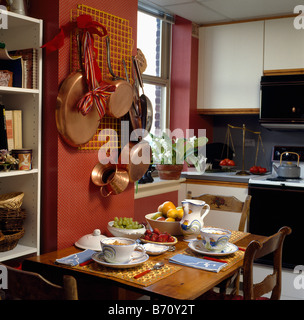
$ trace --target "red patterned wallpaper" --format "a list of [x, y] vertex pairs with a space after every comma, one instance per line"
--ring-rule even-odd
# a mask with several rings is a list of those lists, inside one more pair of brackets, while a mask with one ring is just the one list
[[[134, 216], [134, 190], [133, 183], [129, 185], [128, 189], [119, 195], [113, 196], [106, 198], [101, 197], [99, 188], [90, 181], [90, 175], [93, 168], [98, 161], [97, 151], [80, 151], [67, 145], [59, 137], [58, 142], [58, 230], [57, 238], [58, 249], [66, 247], [71, 245], [85, 234], [90, 233], [97, 228], [101, 229], [102, 234], [106, 231], [107, 222], [111, 220], [116, 216]], [[136, 50], [137, 5], [137, 0], [124, 0], [114, 1], [94, 0], [88, 1], [81, 2], [83, 4], [125, 19], [129, 20], [133, 35], [135, 54]], [[66, 39], [65, 46], [59, 52], [59, 83], [69, 74], [69, 39]], [[69, 1], [60, 1], [59, 13], [59, 21], [61, 25], [69, 21], [71, 9], [76, 9], [79, 1], [71, 0]]]

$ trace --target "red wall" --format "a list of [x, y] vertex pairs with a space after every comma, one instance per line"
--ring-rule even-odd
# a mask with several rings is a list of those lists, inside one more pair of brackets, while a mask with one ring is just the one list
[[[44, 70], [43, 129], [43, 166], [42, 189], [42, 224], [41, 228], [42, 242], [41, 252], [45, 252], [70, 246], [82, 236], [99, 228], [103, 234], [106, 230], [107, 222], [117, 215], [133, 217], [134, 213], [134, 187], [132, 183], [121, 195], [102, 198], [98, 188], [90, 180], [90, 175], [93, 167], [98, 161], [97, 151], [79, 151], [64, 143], [58, 133], [55, 121], [56, 98], [58, 93], [58, 88], [61, 83], [69, 74], [69, 39], [65, 39], [65, 45], [59, 51], [44, 57]], [[43, 1], [32, 0], [31, 5], [32, 9], [30, 15], [44, 20], [44, 43], [53, 38], [59, 31], [59, 27], [69, 21], [71, 9], [76, 9], [79, 1], [74, 0], [66, 1], [49, 1], [47, 7]], [[136, 52], [137, 12], [137, 0], [118, 0], [114, 1], [96, 0], [87, 0], [80, 3], [128, 20], [129, 20], [134, 40], [134, 55]]]
[[197, 90], [198, 68], [198, 38], [192, 36], [192, 22], [181, 17], [177, 17], [174, 26], [173, 24], [172, 41], [172, 58], [171, 81], [171, 89], [170, 102], [171, 106], [170, 113], [170, 129], [173, 130], [177, 128], [180, 128], [184, 130], [189, 129], [194, 129], [194, 135], [198, 136], [197, 129], [206, 129], [209, 141], [213, 140], [212, 119], [208, 117], [203, 117], [197, 114]]

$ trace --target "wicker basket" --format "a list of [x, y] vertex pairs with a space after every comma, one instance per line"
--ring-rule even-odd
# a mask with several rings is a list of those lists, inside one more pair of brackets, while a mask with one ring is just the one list
[[0, 196], [0, 208], [11, 210], [15, 210], [20, 208], [22, 204], [24, 196], [24, 193], [22, 192], [16, 192], [12, 193], [9, 193], [1, 195]]
[[24, 209], [10, 210], [0, 209], [0, 230], [5, 231], [13, 231], [13, 230], [17, 231], [22, 230], [23, 224], [26, 217], [26, 213]]
[[0, 230], [0, 252], [3, 252], [8, 251], [14, 249], [18, 243], [19, 240], [23, 237], [25, 232], [23, 228], [21, 231], [5, 231], [1, 232]]

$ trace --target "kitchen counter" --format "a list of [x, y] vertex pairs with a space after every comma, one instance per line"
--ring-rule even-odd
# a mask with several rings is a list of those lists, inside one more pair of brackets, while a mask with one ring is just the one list
[[183, 177], [177, 180], [163, 180], [158, 177], [153, 177], [154, 181], [155, 182], [143, 184], [138, 184], [138, 186], [134, 188], [135, 190], [134, 198], [137, 199], [151, 196], [174, 191], [178, 191], [182, 182], [183, 183], [187, 180]]
[[231, 182], [248, 183], [249, 179], [252, 178], [252, 175], [246, 175], [244, 176], [240, 175], [236, 175], [236, 172], [216, 172], [212, 173], [210, 172], [206, 172], [202, 174], [197, 172], [191, 171], [192, 172], [186, 171], [188, 172], [182, 172], [182, 173], [181, 177], [185, 178], [188, 180], [194, 179], [197, 180], [207, 180], [220, 181]]

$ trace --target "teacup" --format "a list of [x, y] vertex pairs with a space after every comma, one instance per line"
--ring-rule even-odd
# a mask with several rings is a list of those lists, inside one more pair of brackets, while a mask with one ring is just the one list
[[202, 228], [200, 231], [202, 242], [204, 248], [210, 251], [219, 251], [223, 250], [226, 246], [231, 236], [231, 231], [225, 229], [217, 228], [213, 228], [209, 227], [211, 228]]
[[[131, 261], [131, 259], [138, 259], [142, 258], [145, 254], [145, 250], [143, 246], [137, 244], [135, 240], [127, 238], [119, 237], [112, 237], [101, 240], [101, 246], [103, 254], [104, 259], [106, 262], [118, 264], [121, 263], [123, 264]], [[135, 250], [140, 251], [140, 253], [135, 257], [131, 257]]]

